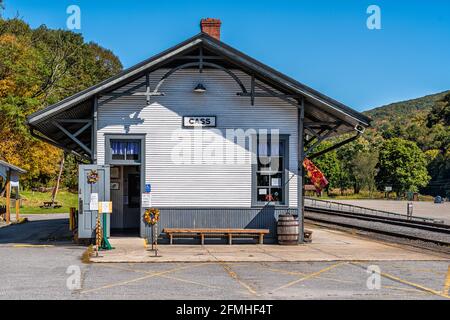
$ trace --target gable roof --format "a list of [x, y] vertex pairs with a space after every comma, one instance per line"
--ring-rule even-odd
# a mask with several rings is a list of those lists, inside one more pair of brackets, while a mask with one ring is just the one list
[[27, 117], [28, 124], [33, 126], [70, 108], [92, 98], [96, 95], [109, 91], [113, 88], [143, 74], [147, 71], [165, 63], [176, 56], [188, 51], [200, 45], [220, 54], [224, 56], [231, 61], [263, 78], [269, 83], [283, 89], [288, 92], [299, 95], [304, 96], [306, 100], [327, 113], [333, 115], [349, 124], [350, 126], [361, 125], [365, 127], [370, 125], [370, 118], [331, 98], [285, 75], [235, 49], [221, 41], [219, 41], [205, 33], [200, 33], [195, 36], [184, 41], [179, 44], [125, 70], [114, 76], [43, 109], [32, 114]]

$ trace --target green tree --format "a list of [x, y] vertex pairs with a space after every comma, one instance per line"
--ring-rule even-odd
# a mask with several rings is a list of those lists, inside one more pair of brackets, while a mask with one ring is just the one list
[[364, 151], [356, 154], [355, 158], [352, 160], [353, 174], [355, 179], [362, 188], [367, 188], [371, 196], [376, 187], [375, 182], [375, 177], [377, 172], [378, 156], [378, 151]]
[[384, 141], [379, 151], [379, 163], [378, 167], [379, 171], [376, 177], [376, 182], [377, 186], [381, 191], [386, 186], [392, 186], [393, 190], [399, 196], [406, 191], [418, 191], [418, 188], [426, 186], [430, 178], [427, 171], [427, 160], [424, 153], [420, 149], [414, 142], [405, 140], [400, 138], [395, 138]]
[[[340, 180], [342, 171], [340, 162], [337, 156], [336, 151], [332, 151], [324, 154], [313, 160], [314, 164], [320, 169], [325, 176], [329, 183], [326, 189], [328, 195], [331, 189], [340, 187]], [[317, 148], [317, 151], [323, 150], [331, 146], [333, 143], [325, 141]]]
[[[361, 181], [356, 178], [355, 173], [354, 160], [357, 155], [361, 152], [368, 152], [370, 146], [369, 141], [362, 137], [360, 137], [352, 142], [345, 145], [337, 150], [337, 154], [339, 159], [341, 163], [341, 169], [342, 167], [340, 186], [341, 184], [341, 194], [343, 191], [343, 189], [352, 187], [355, 194], [358, 194], [362, 186]], [[341, 139], [339, 140], [348, 138], [348, 136], [338, 138]]]
[[420, 190], [423, 192], [430, 195], [436, 196], [438, 195], [450, 198], [450, 150], [443, 154], [440, 150], [430, 150], [426, 152], [428, 160], [428, 171], [432, 178], [428, 185]]

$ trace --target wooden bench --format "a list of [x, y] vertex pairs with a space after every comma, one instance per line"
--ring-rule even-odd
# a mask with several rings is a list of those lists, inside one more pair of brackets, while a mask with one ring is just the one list
[[59, 202], [54, 201], [56, 202], [47, 201], [49, 202], [43, 202], [43, 205], [40, 206], [40, 208], [46, 208], [44, 209], [53, 208], [60, 208], [63, 206], [57, 203]]
[[164, 228], [163, 232], [167, 234], [172, 246], [174, 236], [199, 237], [203, 246], [205, 237], [206, 236], [228, 237], [228, 244], [231, 245], [233, 236], [246, 237], [258, 237], [259, 241], [259, 244], [263, 244], [263, 238], [265, 234], [269, 234], [269, 229], [230, 229], [222, 228], [224, 229], [208, 228]]

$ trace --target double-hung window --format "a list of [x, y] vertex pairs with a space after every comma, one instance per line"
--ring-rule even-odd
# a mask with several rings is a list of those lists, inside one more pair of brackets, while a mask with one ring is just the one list
[[253, 197], [255, 205], [287, 205], [286, 169], [288, 162], [288, 136], [284, 135], [279, 136], [269, 135], [257, 135], [257, 151], [256, 164], [254, 164], [254, 193]]

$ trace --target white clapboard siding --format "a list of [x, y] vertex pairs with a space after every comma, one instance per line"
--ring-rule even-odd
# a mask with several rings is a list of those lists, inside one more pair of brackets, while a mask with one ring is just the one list
[[[238, 164], [194, 162], [187, 164], [172, 162], [172, 153], [178, 142], [177, 135], [191, 140], [200, 130], [182, 129], [182, 117], [193, 115], [209, 115], [217, 117], [217, 128], [222, 135], [211, 134], [211, 129], [202, 129], [207, 139], [214, 137], [214, 146], [234, 146], [233, 142], [228, 141], [225, 136], [226, 129], [268, 129], [278, 129], [280, 134], [289, 134], [290, 170], [289, 178], [294, 175], [289, 184], [289, 205], [293, 207], [297, 206], [297, 108], [275, 97], [255, 98], [255, 105], [251, 106], [249, 97], [240, 97], [235, 94], [241, 90], [236, 82], [222, 70], [207, 70], [201, 73], [195, 70], [180, 70], [169, 77], [161, 87], [160, 91], [164, 92], [166, 96], [152, 97], [148, 106], [145, 96], [132, 96], [132, 92], [145, 91], [145, 86], [133, 90], [129, 93], [119, 97], [102, 97], [99, 102], [98, 115], [98, 139], [97, 156], [99, 164], [104, 164], [105, 150], [104, 134], [146, 134], [145, 151], [145, 181], [152, 184], [152, 205], [159, 207], [251, 207], [252, 189], [251, 153], [247, 148], [234, 157], [240, 161]], [[151, 74], [151, 88], [154, 89], [158, 81], [167, 70], [159, 70]], [[123, 92], [145, 81], [144, 77], [114, 91]], [[204, 94], [193, 93], [193, 88], [200, 82], [208, 89]], [[249, 89], [250, 77], [242, 72], [234, 71]], [[192, 145], [190, 150], [195, 153]]]

